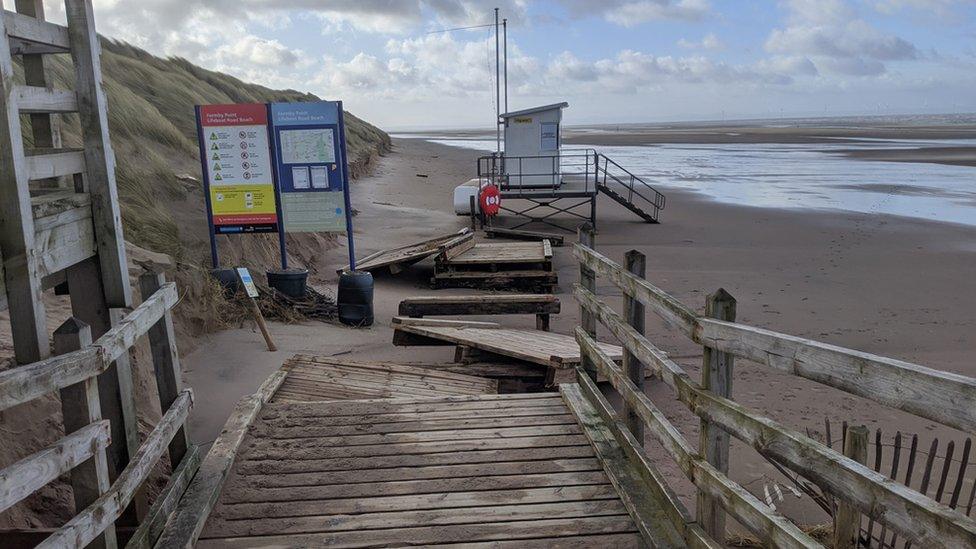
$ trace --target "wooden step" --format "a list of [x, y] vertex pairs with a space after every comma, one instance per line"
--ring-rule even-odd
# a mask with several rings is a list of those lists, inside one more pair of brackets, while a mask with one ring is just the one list
[[4, 10], [3, 15], [6, 32], [10, 42], [11, 55], [37, 54], [70, 53], [70, 41], [67, 27], [44, 21], [26, 15]]
[[29, 114], [38, 113], [66, 113], [77, 112], [78, 108], [76, 95], [73, 91], [32, 86], [23, 86], [19, 85], [14, 87], [14, 95], [16, 99], [16, 103], [21, 113]]
[[79, 149], [34, 149], [26, 151], [26, 161], [29, 180], [38, 180], [72, 175], [86, 172], [86, 166], [84, 152]]

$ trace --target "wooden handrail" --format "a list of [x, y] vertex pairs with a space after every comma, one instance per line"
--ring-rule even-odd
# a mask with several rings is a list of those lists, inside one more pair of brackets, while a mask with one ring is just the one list
[[119, 517], [164, 452], [173, 436], [183, 425], [192, 406], [192, 391], [188, 389], [183, 391], [147, 438], [139, 450], [113, 484], [111, 489], [49, 537], [37, 547], [48, 549], [63, 547], [84, 547], [93, 540]]
[[753, 533], [777, 547], [809, 548], [823, 547], [787, 519], [766, 505], [699, 456], [697, 452], [646, 395], [639, 393], [634, 385], [614, 362], [585, 331], [577, 327], [575, 334], [582, 352], [590, 356], [601, 373], [605, 375], [624, 400], [633, 407], [641, 419], [690, 480], [720, 502], [722, 506]]
[[29, 456], [11, 465], [0, 471], [0, 512], [4, 511], [47, 484], [92, 457], [95, 453], [103, 450], [108, 445], [110, 438], [109, 421], [101, 420], [72, 433], [44, 449]]
[[87, 348], [27, 365], [0, 372], [0, 411], [80, 382], [100, 374], [117, 358], [128, 351], [178, 300], [175, 284], [171, 282], [164, 285], [135, 309], [116, 327], [107, 332]]
[[614, 282], [623, 292], [639, 301], [697, 343], [769, 366], [829, 386], [971, 433], [976, 433], [976, 379], [898, 360], [763, 329], [701, 317], [688, 307], [656, 286], [627, 272], [618, 264], [589, 248], [576, 244], [573, 253], [581, 263]]
[[715, 423], [765, 456], [773, 458], [821, 486], [836, 496], [855, 505], [864, 513], [886, 524], [901, 534], [934, 547], [976, 545], [976, 521], [880, 474], [807, 437], [772, 420], [755, 413], [729, 399], [718, 397], [704, 390], [664, 353], [623, 322], [619, 315], [590, 292], [577, 285], [574, 293], [581, 305], [594, 313], [601, 322], [631, 352], [643, 363], [657, 372], [693, 413]]

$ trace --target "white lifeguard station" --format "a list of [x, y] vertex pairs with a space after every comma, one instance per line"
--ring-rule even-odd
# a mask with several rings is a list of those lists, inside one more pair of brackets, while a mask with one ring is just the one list
[[560, 157], [562, 109], [569, 107], [567, 102], [553, 104], [519, 110], [501, 114], [500, 121], [504, 127], [504, 173], [507, 177], [507, 186], [511, 188], [526, 188], [559, 187], [561, 183]]

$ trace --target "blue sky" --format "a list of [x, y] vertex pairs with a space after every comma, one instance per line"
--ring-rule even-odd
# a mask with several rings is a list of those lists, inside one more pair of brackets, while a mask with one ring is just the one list
[[[94, 0], [99, 31], [159, 54], [182, 56], [203, 66], [274, 87], [288, 87], [344, 100], [350, 110], [388, 129], [490, 126], [493, 115], [493, 40], [488, 29], [430, 34], [437, 29], [489, 23], [496, 5], [509, 20], [510, 108], [568, 100], [567, 122], [581, 124], [761, 117], [866, 114], [976, 112], [976, 0], [538, 0], [177, 0]], [[51, 19], [62, 17], [60, 1], [46, 2]]]

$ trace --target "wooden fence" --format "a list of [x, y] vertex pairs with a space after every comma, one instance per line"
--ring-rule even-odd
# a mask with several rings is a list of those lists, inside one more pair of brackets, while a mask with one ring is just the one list
[[[77, 515], [41, 542], [39, 547], [117, 547], [118, 541], [114, 523], [133, 500], [156, 463], [167, 449], [173, 474], [163, 493], [159, 496], [129, 540], [128, 547], [150, 547], [154, 542], [200, 461], [197, 448], [188, 443], [184, 427], [192, 402], [192, 391], [183, 388], [170, 310], [178, 300], [175, 284], [165, 283], [161, 275], [147, 274], [140, 279], [144, 302], [118, 322], [115, 327], [92, 343], [89, 327], [75, 318], [68, 319], [55, 333], [55, 350], [59, 355], [42, 361], [0, 372], [0, 411], [56, 391], [60, 392], [66, 436], [48, 447], [0, 471], [0, 511], [7, 509], [63, 474], [70, 473]], [[112, 366], [128, 368], [128, 351], [144, 335], [148, 336], [163, 417], [140, 445], [135, 432], [136, 444], [129, 463], [114, 481], [110, 483], [106, 452], [110, 439], [110, 421], [102, 420], [97, 377]], [[0, 545], [6, 544], [0, 533]], [[131, 392], [131, 385], [121, 389]], [[132, 400], [129, 393], [123, 400]]]
[[[630, 251], [626, 268], [593, 250], [591, 236], [584, 227], [573, 250], [582, 271], [574, 293], [581, 307], [581, 324], [575, 334], [584, 358], [579, 379], [581, 389], [606, 413], [621, 445], [636, 459], [650, 465], [642, 447], [639, 423], [663, 446], [698, 490], [697, 516], [693, 519], [667, 486], [648, 473], [648, 487], [669, 504], [672, 520], [690, 546], [705, 547], [724, 542], [726, 513], [766, 543], [776, 547], [821, 547], [816, 540], [728, 477], [729, 436], [733, 436], [757, 450], [763, 457], [809, 480], [839, 502], [834, 538], [835, 547], [854, 547], [858, 533], [857, 512], [922, 547], [976, 547], [976, 520], [905, 486], [823, 444], [731, 400], [731, 389], [735, 357], [744, 358], [972, 433], [976, 424], [976, 379], [871, 354], [735, 323], [735, 299], [722, 289], [708, 297], [704, 317], [643, 278], [643, 257]], [[704, 348], [702, 383], [696, 382], [663, 351], [652, 344], [643, 334], [643, 311], [636, 308], [644, 306]], [[691, 445], [641, 389], [645, 367], [651, 370], [676, 392], [679, 400], [701, 419], [701, 439], [698, 449]], [[595, 296], [598, 275], [611, 281], [624, 292], [624, 315], [619, 314]], [[622, 368], [594, 344], [598, 323], [619, 340], [625, 350]], [[606, 377], [622, 398], [626, 423], [613, 415], [595, 384], [597, 373]]]

